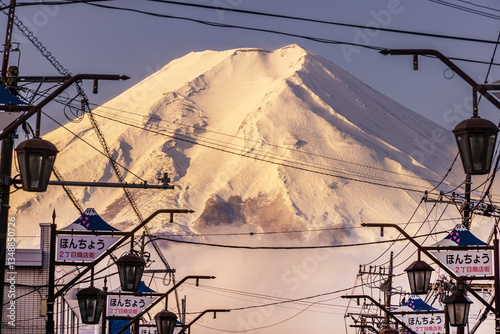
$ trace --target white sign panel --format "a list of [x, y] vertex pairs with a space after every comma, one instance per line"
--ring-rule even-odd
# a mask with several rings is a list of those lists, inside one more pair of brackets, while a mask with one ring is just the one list
[[[157, 334], [157, 328], [153, 326], [148, 326], [150, 327], [139, 327], [139, 334]], [[175, 327], [174, 330], [174, 334], [175, 334], [181, 331], [182, 329], [182, 327]]]
[[92, 262], [112, 245], [119, 240], [119, 237], [84, 235], [57, 235], [57, 252], [56, 261]]
[[139, 327], [139, 334], [157, 334], [157, 328], [155, 327]]
[[477, 251], [479, 250], [458, 250], [456, 251], [449, 250], [445, 251], [432, 253], [440, 262], [444, 264], [458, 276], [488, 276], [493, 275], [493, 252], [490, 250]]
[[107, 316], [134, 317], [140, 313], [141, 311], [152, 303], [152, 299], [149, 297], [143, 297], [127, 295], [108, 295], [108, 301]]
[[441, 334], [445, 333], [444, 323], [445, 324], [444, 318], [444, 314], [404, 314], [403, 317], [403, 322], [411, 329], [416, 333], [433, 334]]

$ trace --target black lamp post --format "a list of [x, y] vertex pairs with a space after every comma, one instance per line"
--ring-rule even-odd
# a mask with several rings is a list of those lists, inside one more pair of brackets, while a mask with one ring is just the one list
[[144, 259], [141, 256], [133, 254], [126, 254], [121, 257], [115, 262], [118, 267], [118, 271], [120, 280], [121, 288], [124, 291], [130, 291], [137, 292], [142, 278], [142, 276], [146, 263]]
[[465, 174], [474, 175], [489, 174], [498, 130], [496, 125], [490, 121], [483, 119], [476, 115], [471, 118], [463, 121], [458, 124], [453, 131], [458, 146], [464, 169]]
[[407, 273], [409, 281], [411, 293], [415, 295], [427, 294], [429, 287], [430, 280], [433, 268], [425, 262], [420, 260], [420, 252], [419, 254], [419, 259], [411, 264], [410, 266], [405, 269]]
[[455, 327], [462, 326], [466, 326], [471, 302], [462, 292], [458, 292], [444, 299], [443, 303], [445, 304], [450, 325]]
[[80, 290], [77, 294], [78, 302], [80, 310], [81, 315], [82, 323], [87, 324], [98, 324], [102, 312], [106, 297], [105, 293], [101, 290], [92, 286]]
[[47, 191], [46, 190], [49, 180], [58, 150], [53, 144], [36, 136], [19, 144], [16, 149], [21, 175], [22, 186], [24, 191], [41, 192]]
[[169, 311], [165, 310], [156, 314], [154, 318], [156, 323], [157, 329], [158, 334], [172, 334], [176, 325], [177, 317], [174, 313], [173, 313]]

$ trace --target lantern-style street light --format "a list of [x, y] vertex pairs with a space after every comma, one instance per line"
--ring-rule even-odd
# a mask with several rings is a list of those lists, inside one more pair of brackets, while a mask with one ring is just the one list
[[411, 293], [415, 295], [427, 294], [429, 287], [430, 280], [433, 268], [425, 262], [420, 260], [420, 251], [419, 256], [417, 261], [413, 262], [410, 266], [405, 269], [407, 273], [409, 281]]
[[78, 302], [80, 310], [82, 322], [85, 324], [98, 324], [106, 298], [105, 293], [101, 290], [92, 286], [80, 290], [77, 294]]
[[461, 292], [457, 292], [446, 298], [443, 302], [446, 306], [447, 313], [450, 325], [455, 327], [462, 326], [466, 326], [467, 322], [471, 301]]
[[156, 323], [157, 329], [158, 334], [172, 334], [176, 325], [177, 317], [174, 313], [173, 313], [169, 311], [165, 310], [156, 314], [154, 318]]
[[23, 190], [35, 192], [45, 192], [47, 187], [58, 150], [53, 144], [36, 136], [19, 144], [16, 149], [21, 175]]
[[399, 332], [393, 329], [389, 328], [386, 328], [382, 330], [378, 333], [381, 334], [399, 334]]
[[476, 115], [471, 118], [460, 122], [453, 130], [459, 150], [463, 165], [465, 174], [474, 175], [488, 174], [490, 171], [496, 139], [498, 131], [498, 127], [489, 120], [483, 119]]
[[122, 291], [128, 291], [137, 292], [139, 288], [146, 262], [141, 256], [134, 254], [126, 254], [119, 258], [116, 262], [118, 269], [121, 287]]

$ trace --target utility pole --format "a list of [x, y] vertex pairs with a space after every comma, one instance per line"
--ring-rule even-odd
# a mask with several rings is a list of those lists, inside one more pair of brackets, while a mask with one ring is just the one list
[[[2, 280], [2, 284], [0, 296], [0, 332], [3, 321], [4, 287], [6, 263], [6, 244], [9, 218], [10, 198], [10, 179], [12, 171], [12, 162], [14, 143], [14, 132], [5, 137], [2, 141], [0, 165], [0, 187], [1, 191], [0, 212], [0, 276]], [[1, 76], [1, 83], [4, 84], [7, 80], [7, 75], [9, 56], [11, 45], [13, 22], [16, 0], [11, 0], [10, 4], [3, 58]]]
[[[389, 270], [386, 289], [385, 294], [385, 299], [386, 303], [385, 304], [385, 308], [390, 311], [391, 307], [392, 284], [393, 274], [393, 252], [391, 251], [390, 255]], [[386, 316], [386, 322], [385, 324], [387, 329], [389, 327], [390, 319], [389, 313], [387, 313]]]

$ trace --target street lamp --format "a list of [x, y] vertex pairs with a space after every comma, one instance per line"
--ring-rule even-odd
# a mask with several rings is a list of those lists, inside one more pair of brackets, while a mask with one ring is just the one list
[[106, 297], [105, 293], [101, 290], [92, 286], [80, 290], [77, 294], [78, 302], [80, 310], [82, 322], [85, 324], [98, 324], [99, 322], [102, 311], [105, 301]]
[[449, 322], [451, 326], [465, 326], [467, 322], [471, 301], [461, 292], [459, 293], [455, 293], [448, 297], [443, 300], [443, 302], [446, 306]]
[[399, 334], [399, 332], [393, 329], [389, 328], [386, 328], [382, 330], [378, 333], [381, 334]]
[[483, 119], [476, 115], [471, 118], [460, 122], [453, 130], [459, 150], [463, 165], [465, 174], [475, 175], [488, 174], [490, 171], [491, 165], [498, 129], [496, 125], [490, 121]]
[[49, 180], [58, 150], [53, 144], [36, 136], [19, 144], [16, 149], [21, 175], [22, 186], [24, 191], [41, 192], [47, 191], [46, 190]]
[[411, 264], [410, 266], [405, 269], [407, 273], [409, 281], [411, 293], [415, 295], [426, 294], [428, 293], [431, 275], [434, 270], [432, 267], [425, 262], [420, 260], [420, 252], [419, 255], [419, 259]]
[[156, 323], [157, 329], [158, 334], [172, 334], [174, 330], [175, 324], [176, 326], [177, 316], [173, 313], [169, 311], [165, 310], [156, 314], [154, 318]]
[[118, 269], [121, 287], [122, 291], [131, 291], [136, 292], [139, 288], [142, 277], [143, 272], [146, 264], [145, 260], [141, 256], [134, 254], [126, 254], [119, 258], [116, 262]]

